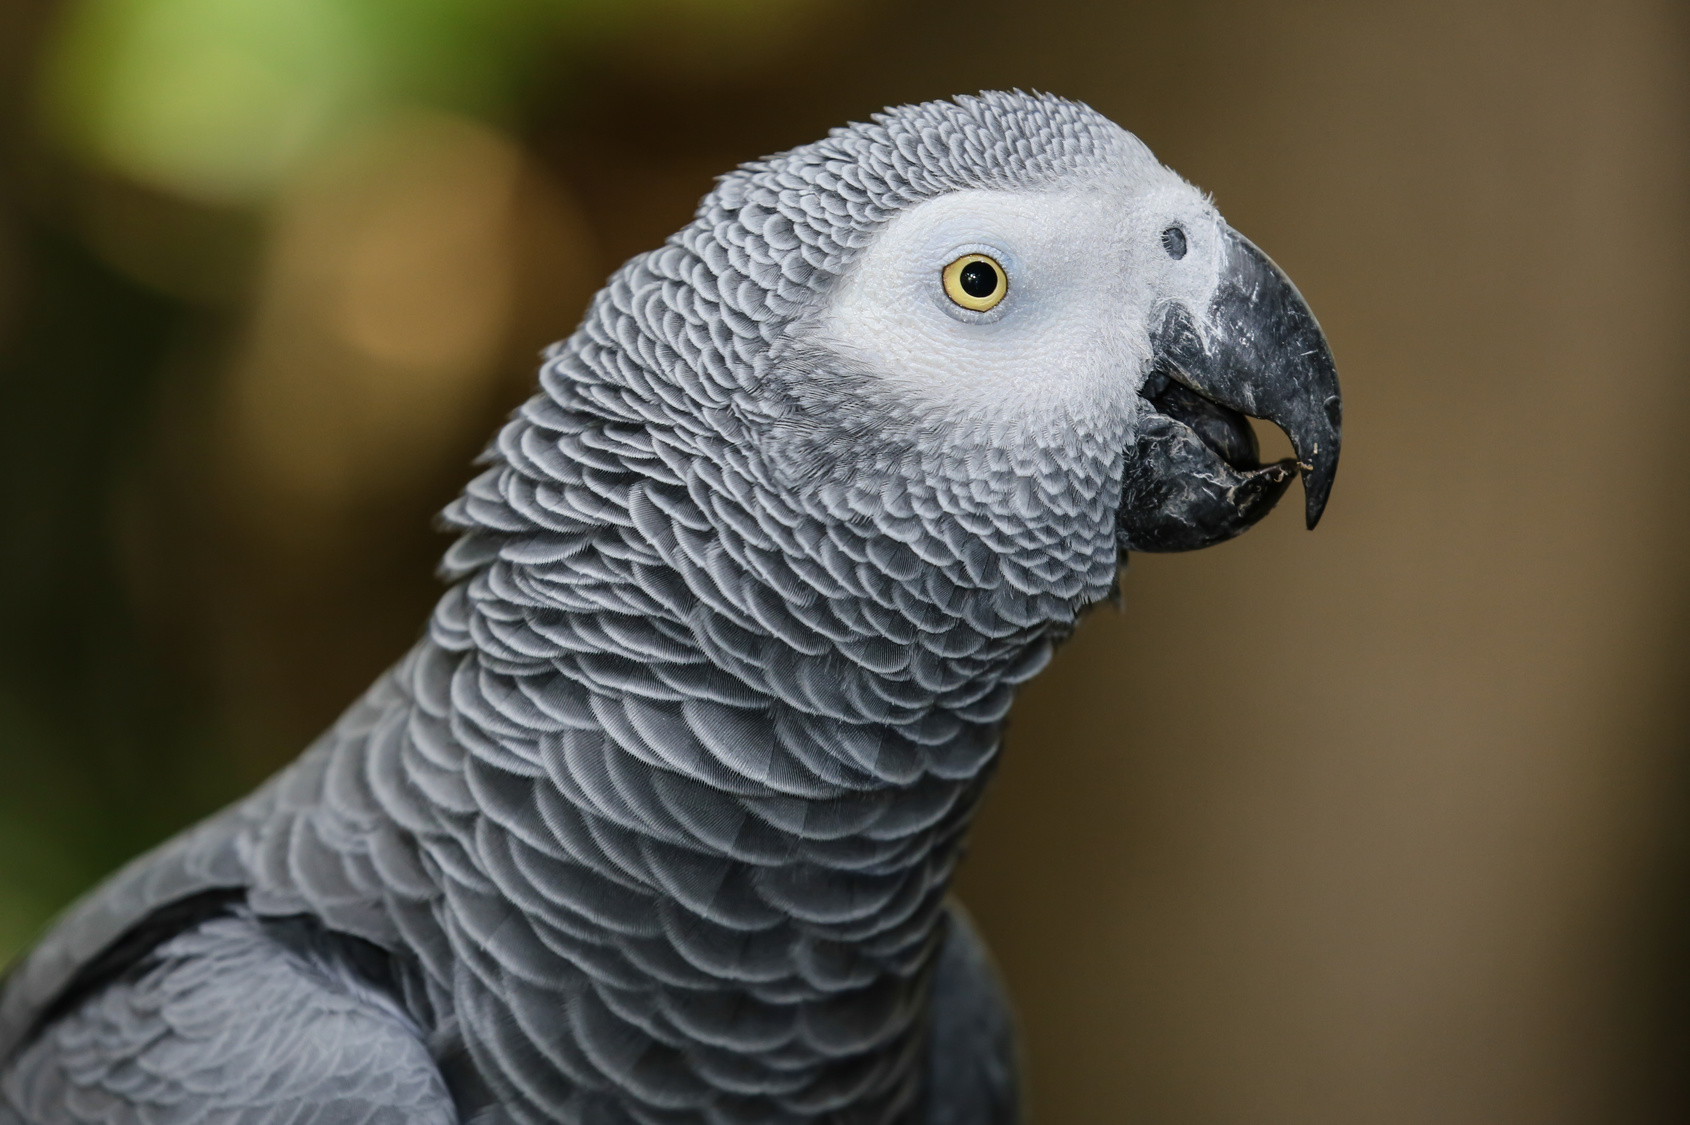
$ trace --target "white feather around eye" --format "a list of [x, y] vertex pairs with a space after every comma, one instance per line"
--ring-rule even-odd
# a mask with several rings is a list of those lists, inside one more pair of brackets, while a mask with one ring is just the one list
[[[926, 402], [986, 415], [1116, 412], [1126, 409], [1147, 371], [1149, 318], [1170, 297], [1202, 307], [1216, 275], [1213, 211], [1195, 190], [1169, 172], [1161, 182], [1096, 180], [1044, 191], [965, 190], [917, 203], [888, 221], [836, 285], [823, 310], [795, 333]], [[946, 293], [945, 267], [971, 254], [989, 258], [1004, 269], [1007, 294], [982, 311], [968, 308]], [[1176, 221], [1187, 232], [1188, 253], [1174, 262], [1163, 248], [1161, 232]]]

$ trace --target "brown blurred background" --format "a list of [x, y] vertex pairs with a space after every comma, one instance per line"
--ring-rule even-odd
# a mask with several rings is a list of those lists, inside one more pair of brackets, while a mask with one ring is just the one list
[[1346, 389], [1346, 458], [1326, 521], [1310, 536], [1289, 508], [1240, 541], [1194, 556], [1134, 557], [1121, 611], [1099, 610], [1017, 706], [1007, 756], [961, 888], [997, 949], [1023, 1014], [1037, 1120], [1067, 1123], [1613, 1123], [1690, 1121], [1690, 643], [1690, 469], [1690, 12], [1667, 3], [1334, 3], [784, 0], [0, 0], [0, 958], [23, 947], [49, 913], [121, 859], [244, 790], [290, 757], [414, 637], [437, 590], [430, 516], [468, 476], [468, 460], [530, 384], [536, 348], [566, 333], [607, 271], [683, 223], [715, 173], [891, 103], [1012, 85], [1085, 99], [1142, 137], [1292, 274], [1328, 329]]

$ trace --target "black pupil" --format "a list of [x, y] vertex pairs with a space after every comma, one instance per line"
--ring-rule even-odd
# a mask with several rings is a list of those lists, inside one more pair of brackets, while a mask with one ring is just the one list
[[1162, 234], [1162, 243], [1169, 256], [1176, 260], [1183, 258], [1187, 251], [1187, 241], [1186, 236], [1182, 229], [1176, 226], [1166, 229]]
[[964, 266], [960, 272], [959, 279], [961, 287], [966, 294], [977, 299], [984, 299], [996, 292], [999, 284], [998, 271], [990, 264], [983, 261], [974, 261]]

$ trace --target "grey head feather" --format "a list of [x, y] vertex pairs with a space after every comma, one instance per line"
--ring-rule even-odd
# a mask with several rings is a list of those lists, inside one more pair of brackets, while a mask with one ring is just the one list
[[918, 1112], [931, 970], [942, 936], [943, 894], [993, 760], [1014, 687], [1038, 671], [1083, 607], [1108, 595], [1118, 565], [1113, 521], [1129, 418], [1105, 413], [1016, 428], [901, 400], [839, 354], [802, 343], [793, 332], [893, 216], [919, 202], [969, 187], [1029, 188], [1159, 167], [1137, 141], [1085, 106], [1040, 94], [994, 93], [895, 109], [724, 176], [685, 229], [615, 273], [574, 335], [548, 352], [537, 393], [500, 432], [479, 475], [442, 517], [460, 536], [442, 563], [450, 582], [421, 642], [297, 762], [246, 802], [141, 861], [74, 909], [12, 978], [0, 1006], [0, 1055], [22, 1040], [36, 1015], [84, 962], [162, 902], [213, 886], [241, 886], [259, 916], [302, 914], [396, 952], [417, 967], [403, 1002], [439, 1052], [464, 1051], [509, 1120], [611, 1123], [892, 1122]]

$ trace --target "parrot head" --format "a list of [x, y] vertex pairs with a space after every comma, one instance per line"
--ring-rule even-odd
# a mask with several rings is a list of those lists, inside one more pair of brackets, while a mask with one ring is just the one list
[[[892, 476], [962, 478], [975, 494], [1041, 477], [1022, 505], [1070, 508], [1085, 497], [1062, 497], [1053, 473], [1081, 492], [1095, 485], [1107, 494], [1114, 550], [1173, 551], [1205, 546], [1238, 535], [1266, 514], [1300, 471], [1310, 529], [1324, 510], [1340, 453], [1341, 405], [1335, 364], [1315, 317], [1284, 272], [1224, 220], [1208, 198], [1158, 161], [1138, 139], [1083, 105], [1050, 96], [991, 93], [892, 109], [810, 146], [746, 166], [724, 178], [699, 212], [725, 270], [751, 281], [757, 295], [721, 294], [756, 320], [765, 346], [748, 355], [764, 444], [794, 485], [871, 492]], [[1247, 416], [1272, 421], [1287, 433], [1296, 457], [1263, 466]], [[1012, 470], [989, 485], [982, 478], [992, 463]], [[920, 469], [897, 474], [895, 464], [915, 457]], [[847, 500], [835, 516], [863, 512]]]
[[[1311, 528], [1326, 505], [1340, 452], [1341, 403], [1334, 361], [1315, 318], [1285, 274], [1140, 141], [1089, 107], [1053, 96], [996, 92], [895, 108], [725, 174], [666, 245], [630, 260], [597, 296], [579, 331], [548, 353], [541, 390], [501, 437], [489, 471], [445, 517], [467, 535], [446, 559], [446, 574], [467, 577], [492, 558], [562, 562], [583, 549], [586, 526], [622, 527], [683, 578], [692, 598], [733, 608], [737, 628], [769, 630], [797, 653], [841, 652], [843, 661], [882, 678], [904, 675], [911, 637], [932, 638], [946, 677], [1005, 685], [1031, 674], [1038, 662], [1014, 663], [1114, 591], [1126, 552], [1190, 550], [1231, 538], [1260, 520], [1301, 473]], [[1295, 457], [1261, 465], [1250, 416], [1281, 426]], [[569, 450], [570, 466], [540, 457], [532, 428]], [[902, 638], [890, 651], [860, 640], [885, 628]], [[520, 479], [546, 485], [545, 500], [518, 500]], [[520, 537], [537, 528], [563, 538], [540, 547]]]

